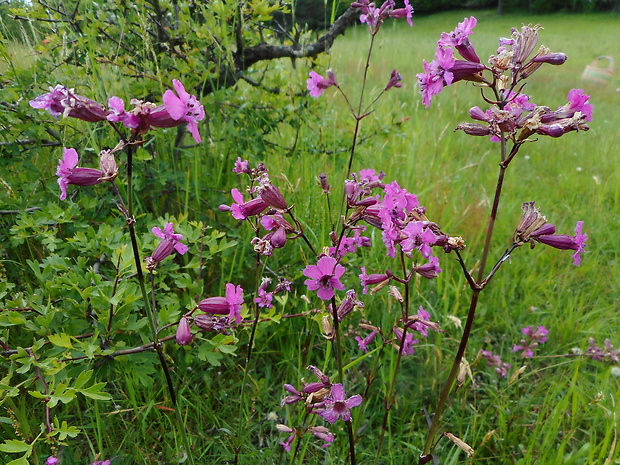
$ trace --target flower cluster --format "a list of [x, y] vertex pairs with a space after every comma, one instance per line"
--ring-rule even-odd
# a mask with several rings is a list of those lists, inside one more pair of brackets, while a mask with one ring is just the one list
[[597, 346], [594, 338], [588, 338], [589, 346], [586, 352], [587, 356], [594, 360], [604, 361], [608, 361], [616, 364], [620, 362], [620, 349], [615, 349], [608, 338], [604, 340], [604, 347]]
[[534, 354], [533, 350], [541, 344], [547, 341], [547, 336], [549, 332], [544, 326], [540, 326], [536, 327], [532, 326], [528, 326], [521, 329], [525, 338], [521, 339], [520, 344], [514, 344], [513, 348], [513, 352], [517, 352], [522, 351], [521, 357], [525, 358], [531, 358]]
[[[543, 46], [530, 58], [538, 42], [538, 26], [525, 26], [519, 31], [513, 29], [511, 39], [500, 39], [500, 46], [496, 54], [490, 57], [488, 66], [482, 63], [469, 37], [477, 23], [476, 17], [465, 18], [451, 33], [442, 33], [435, 55], [435, 59], [429, 63], [423, 60], [424, 72], [417, 75], [423, 103], [428, 109], [432, 97], [440, 93], [443, 88], [461, 80], [470, 80], [489, 87], [500, 88], [503, 94], [498, 97], [499, 111], [504, 111], [506, 103], [514, 99], [513, 89], [524, 79], [528, 77], [545, 63], [559, 65], [565, 62], [567, 58], [564, 53], [553, 53], [547, 48]], [[489, 71], [492, 77], [490, 82], [483, 75], [483, 71]], [[465, 127], [459, 128], [473, 132], [479, 127]], [[453, 58], [455, 50], [463, 60]], [[575, 122], [579, 129], [584, 129], [582, 123]], [[501, 114], [496, 117], [507, 117], [507, 115]], [[509, 70], [510, 76], [503, 75]]]
[[[306, 368], [312, 371], [317, 379], [316, 382], [305, 383], [302, 378], [303, 387], [299, 390], [289, 384], [284, 384], [284, 388], [288, 393], [281, 401], [281, 406], [303, 402], [308, 413], [319, 415], [332, 425], [340, 419], [348, 423], [352, 420], [351, 409], [358, 406], [362, 403], [362, 398], [359, 394], [347, 398], [342, 383], [332, 384], [329, 377], [316, 367], [311, 365]], [[322, 447], [327, 447], [334, 439], [333, 435], [326, 427], [317, 427], [308, 429], [304, 428], [291, 428], [285, 425], [278, 425], [278, 430], [290, 435], [287, 440], [280, 444], [289, 452], [292, 441], [308, 430], [316, 436], [325, 441]]]
[[487, 361], [487, 366], [495, 368], [496, 373], [501, 377], [505, 378], [507, 375], [511, 367], [511, 365], [505, 362], [502, 362], [500, 355], [495, 355], [490, 351], [485, 350], [481, 350], [480, 353]]
[[402, 345], [402, 355], [413, 355], [415, 351], [415, 345], [421, 342], [417, 339], [414, 339], [413, 333], [406, 333], [405, 329], [411, 329], [423, 337], [428, 337], [428, 328], [438, 332], [444, 332], [439, 328], [439, 323], [430, 321], [430, 314], [421, 306], [420, 306], [416, 315], [409, 316], [403, 327], [395, 326], [393, 330], [396, 340], [393, 344], [396, 348], [400, 350]]
[[[426, 209], [421, 206], [416, 196], [401, 188], [397, 182], [382, 183], [383, 174], [376, 175], [374, 170], [362, 170], [358, 177], [354, 172], [351, 179], [346, 181], [345, 188], [347, 207], [352, 212], [347, 221], [349, 227], [362, 220], [382, 231], [382, 239], [389, 257], [395, 257], [397, 245], [406, 256], [411, 257], [414, 251], [418, 251], [428, 262], [413, 269], [427, 278], [435, 277], [440, 271], [438, 258], [432, 255], [432, 247], [441, 247], [447, 252], [464, 247], [462, 238], [445, 235], [436, 223], [429, 221], [425, 215]], [[390, 276], [374, 275], [369, 279], [364, 268], [361, 277], [366, 292], [369, 284], [378, 284]], [[374, 188], [382, 191], [382, 195], [371, 195]]]
[[588, 236], [582, 232], [583, 228], [583, 221], [578, 221], [575, 228], [576, 234], [573, 236], [555, 234], [555, 226], [547, 221], [535, 206], [535, 202], [525, 202], [522, 207], [524, 213], [520, 222], [513, 236], [513, 242], [518, 246], [528, 243], [533, 248], [537, 242], [562, 250], [574, 250], [575, 252], [572, 256], [574, 265], [578, 267], [581, 263], [581, 254], [585, 249]]
[[[251, 197], [247, 200], [238, 189], [232, 189], [231, 194], [234, 201], [231, 205], [223, 204], [219, 206], [219, 211], [231, 212], [233, 218], [241, 221], [253, 219], [252, 225], [257, 235], [250, 243], [256, 252], [270, 257], [275, 249], [284, 247], [288, 239], [294, 239], [300, 236], [298, 224], [291, 218], [295, 226], [284, 218], [283, 214], [290, 213], [290, 207], [279, 189], [271, 182], [267, 168], [261, 163], [254, 168], [250, 168], [249, 162], [239, 157], [232, 171], [238, 174], [247, 174], [251, 180], [247, 191]], [[268, 232], [259, 238], [261, 228]]]
[[[423, 61], [424, 72], [417, 74], [418, 82], [424, 105], [429, 108], [432, 97], [440, 93], [443, 88], [461, 80], [469, 80], [482, 82], [481, 70], [490, 69], [481, 62], [467, 36], [471, 35], [477, 22], [476, 18], [471, 17], [458, 24], [455, 30], [450, 33], [442, 33], [435, 54], [435, 59], [428, 63]], [[454, 59], [453, 47], [464, 60]]]
[[108, 101], [108, 108], [97, 102], [75, 93], [73, 89], [69, 89], [62, 85], [58, 85], [54, 88], [50, 87], [50, 91], [30, 101], [30, 105], [34, 108], [47, 110], [50, 114], [56, 118], [60, 116], [77, 118], [88, 122], [108, 121], [114, 123], [120, 122], [137, 136], [145, 133], [152, 128], [160, 128], [175, 127], [185, 123], [197, 143], [202, 142], [198, 129], [198, 124], [205, 116], [204, 109], [196, 97], [188, 93], [180, 81], [173, 79], [173, 85], [175, 92], [169, 89], [163, 95], [163, 104], [159, 105], [135, 99], [130, 100], [133, 108], [125, 110], [123, 100], [115, 96], [111, 97]]
[[471, 118], [483, 123], [460, 123], [455, 130], [462, 130], [469, 135], [480, 136], [490, 136], [491, 141], [500, 141], [504, 137], [515, 142], [520, 142], [535, 134], [553, 137], [559, 137], [571, 131], [590, 130], [586, 122], [592, 119], [592, 106], [589, 102], [589, 96], [580, 89], [572, 89], [568, 94], [568, 102], [554, 111], [546, 107], [537, 105], [529, 102], [529, 96], [508, 91], [504, 92], [502, 96], [505, 103], [492, 105], [486, 112], [476, 106], [471, 108], [469, 112]]
[[366, 23], [372, 36], [376, 35], [384, 21], [389, 17], [397, 19], [406, 18], [409, 26], [413, 25], [412, 20], [413, 8], [408, 0], [404, 0], [404, 8], [395, 8], [395, 0], [387, 0], [377, 9], [374, 3], [367, 0], [356, 0], [350, 5], [361, 10], [360, 22]]

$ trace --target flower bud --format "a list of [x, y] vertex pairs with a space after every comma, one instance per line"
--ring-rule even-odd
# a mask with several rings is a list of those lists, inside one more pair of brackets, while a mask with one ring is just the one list
[[176, 341], [178, 345], [183, 346], [188, 344], [191, 340], [192, 336], [188, 320], [185, 316], [180, 319], [176, 333]]
[[263, 186], [261, 197], [268, 205], [279, 210], [286, 210], [288, 207], [287, 203], [278, 188], [269, 183]]
[[287, 239], [286, 231], [284, 227], [280, 226], [271, 236], [269, 241], [274, 248], [280, 248], [284, 247], [285, 244]]
[[328, 183], [326, 173], [325, 175], [324, 173], [319, 175], [320, 183], [324, 193], [328, 194], [330, 191], [331, 187]]
[[391, 74], [391, 76], [385, 88], [386, 91], [393, 87], [397, 87], [398, 88], [402, 87], [402, 83], [400, 82], [402, 79], [402, 75], [399, 73], [394, 69]]
[[225, 297], [210, 297], [199, 302], [198, 306], [200, 310], [206, 313], [215, 314], [228, 314], [230, 309], [227, 301]]
[[532, 59], [533, 62], [546, 63], [553, 65], [560, 65], [564, 63], [568, 58], [566, 54], [559, 52], [555, 53], [552, 53], [540, 56], [537, 56]]

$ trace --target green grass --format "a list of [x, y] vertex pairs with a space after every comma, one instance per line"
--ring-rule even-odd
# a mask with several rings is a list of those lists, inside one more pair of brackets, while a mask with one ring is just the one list
[[[475, 376], [456, 392], [445, 417], [447, 429], [477, 450], [471, 460], [444, 438], [437, 449], [441, 464], [614, 464], [620, 460], [616, 437], [620, 379], [611, 375], [611, 365], [578, 357], [565, 357], [574, 348], [586, 349], [588, 337], [620, 346], [619, 285], [617, 236], [620, 224], [618, 128], [620, 124], [620, 73], [605, 87], [594, 87], [579, 79], [584, 67], [600, 55], [613, 55], [620, 64], [617, 36], [620, 20], [617, 15], [496, 16], [493, 11], [477, 11], [478, 25], [472, 39], [481, 58], [495, 52], [498, 37], [508, 37], [511, 27], [531, 23], [543, 24], [539, 42], [570, 55], [564, 67], [543, 67], [531, 78], [525, 90], [534, 102], [554, 108], [564, 103], [569, 89], [579, 86], [589, 92], [596, 111], [589, 131], [552, 140], [543, 138], [524, 147], [510, 167], [490, 262], [509, 245], [524, 202], [534, 200], [560, 233], [571, 234], [576, 220], [583, 220], [590, 240], [580, 268], [573, 267], [568, 253], [541, 246], [518, 249], [482, 296], [474, 331], [466, 356]], [[252, 282], [254, 274], [248, 242], [252, 236], [216, 211], [230, 187], [241, 187], [228, 171], [237, 156], [265, 162], [304, 225], [314, 225], [312, 241], [327, 246], [330, 219], [316, 179], [324, 171], [333, 187], [331, 220], [335, 215], [353, 124], [339, 95], [329, 89], [321, 99], [304, 102], [291, 95], [295, 118], [283, 122], [252, 105], [235, 107], [243, 98], [217, 94], [204, 103], [213, 111], [206, 144], [171, 156], [171, 143], [162, 138], [156, 141], [161, 156], [149, 162], [141, 187], [158, 190], [177, 180], [181, 185], [145, 202], [143, 208], [158, 207], [154, 214], [183, 213], [237, 236], [240, 246], [228, 250], [203, 279], [215, 289], [230, 281]], [[463, 256], [471, 269], [477, 262], [498, 169], [498, 145], [453, 130], [474, 104], [484, 107], [479, 90], [462, 82], [442, 92], [426, 111], [414, 85], [423, 59], [432, 60], [439, 33], [450, 30], [470, 12], [449, 12], [415, 19], [414, 27], [387, 22], [378, 36], [369, 79], [368, 96], [384, 87], [393, 67], [403, 75], [403, 88], [391, 90], [364, 121], [354, 170], [372, 167], [419, 196], [429, 218], [451, 234], [464, 236], [468, 247]], [[197, 360], [198, 341], [185, 349], [170, 345], [165, 349], [173, 360], [196, 463], [233, 463], [235, 447], [241, 445], [239, 463], [287, 463], [291, 459], [277, 444], [286, 437], [276, 431], [271, 412], [283, 423], [297, 424], [304, 416], [291, 407], [281, 409], [282, 385], [313, 377], [305, 368], [309, 363], [322, 367], [330, 346], [320, 334], [319, 317], [284, 319], [259, 325], [253, 366], [248, 370], [242, 404], [238, 400], [247, 334], [241, 331], [239, 357], [225, 356], [221, 367]], [[165, 388], [157, 372], [146, 374], [155, 384], [140, 384], [129, 357], [98, 366], [98, 376], [106, 381], [115, 402], [84, 402], [63, 412], [85, 432], [64, 448], [64, 464], [82, 463], [99, 452], [119, 463], [176, 463], [181, 439], [175, 429]], [[422, 406], [432, 412], [462, 331], [447, 316], [465, 319], [470, 294], [456, 262], [448, 255], [442, 259], [443, 274], [432, 282], [417, 282], [415, 306], [424, 305], [447, 332], [434, 335], [405, 361], [398, 378], [398, 399], [390, 414], [388, 432], [378, 464], [416, 463], [427, 430]], [[357, 446], [359, 463], [374, 463], [385, 389], [396, 355], [387, 347], [377, 377], [355, 418], [361, 433]], [[356, 100], [369, 37], [362, 25], [347, 32], [321, 62], [334, 70], [342, 87]], [[534, 359], [522, 361], [510, 351], [526, 325], [545, 325], [551, 334]], [[307, 251], [292, 245], [267, 263], [271, 269], [285, 268], [303, 294], [301, 270], [310, 257]], [[393, 300], [380, 294], [364, 298], [363, 318], [389, 328], [398, 309]], [[523, 373], [511, 381], [497, 378], [475, 354], [489, 348], [513, 365], [509, 377], [523, 366]], [[302, 447], [307, 463], [344, 463], [338, 447], [321, 450], [310, 440]], [[379, 246], [350, 259], [353, 268], [370, 263], [375, 271], [392, 266]], [[347, 375], [351, 390], [364, 389], [366, 373], [374, 367], [374, 355], [354, 366]], [[307, 69], [279, 63], [280, 80], [300, 91]], [[12, 400], [16, 418], [27, 425], [31, 401], [26, 394]], [[292, 297], [282, 309], [284, 314], [309, 311], [312, 307]], [[271, 128], [264, 137], [251, 132], [262, 124]], [[351, 354], [357, 354], [352, 336], [345, 342]], [[345, 441], [346, 433], [336, 427], [337, 441]], [[237, 96], [256, 91], [240, 85]], [[378, 231], [371, 231], [373, 242], [381, 243]], [[16, 261], [32, 257], [22, 250]], [[55, 165], [54, 157], [38, 164]], [[14, 430], [3, 423], [7, 436]]]

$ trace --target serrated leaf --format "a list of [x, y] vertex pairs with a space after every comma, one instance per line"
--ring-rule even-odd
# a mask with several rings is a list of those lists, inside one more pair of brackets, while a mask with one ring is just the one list
[[70, 336], [66, 334], [62, 333], [63, 334], [54, 334], [49, 336], [48, 338], [51, 343], [57, 346], [66, 348], [73, 349], [73, 347]]
[[0, 451], [11, 453], [20, 453], [29, 451], [31, 449], [31, 445], [28, 444], [23, 441], [13, 439], [9, 439], [11, 440], [7, 440], [2, 444], [0, 444]]

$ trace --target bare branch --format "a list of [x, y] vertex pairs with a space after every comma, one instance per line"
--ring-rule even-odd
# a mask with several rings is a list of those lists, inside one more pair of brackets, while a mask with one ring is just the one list
[[359, 13], [359, 9], [349, 7], [332, 25], [327, 31], [314, 42], [309, 44], [275, 45], [265, 43], [237, 50], [233, 55], [234, 69], [228, 68], [221, 69], [220, 75], [216, 79], [205, 82], [196, 88], [196, 92], [202, 95], [208, 94], [219, 88], [225, 88], [233, 86], [238, 80], [243, 78], [243, 72], [258, 62], [281, 58], [289, 58], [293, 59], [310, 57], [314, 57], [326, 51], [331, 47], [337, 36], [344, 34], [345, 30], [354, 23]]

